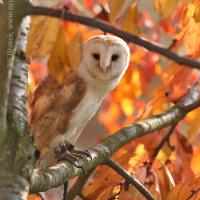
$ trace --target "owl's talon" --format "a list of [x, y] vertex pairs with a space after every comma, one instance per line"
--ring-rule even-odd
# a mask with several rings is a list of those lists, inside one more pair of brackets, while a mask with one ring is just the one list
[[[67, 161], [72, 165], [82, 170], [84, 174], [86, 174], [86, 170], [81, 166], [79, 164], [79, 161], [77, 157], [78, 156], [81, 158], [80, 155], [77, 155], [71, 153], [71, 154], [66, 152], [58, 159], [58, 163], [60, 161]], [[78, 164], [76, 164], [77, 162]]]
[[82, 158], [87, 160], [87, 158], [90, 158], [91, 162], [93, 159], [88, 150], [82, 150], [74, 149], [73, 148], [72, 153], [75, 153], [77, 155], [81, 155]]

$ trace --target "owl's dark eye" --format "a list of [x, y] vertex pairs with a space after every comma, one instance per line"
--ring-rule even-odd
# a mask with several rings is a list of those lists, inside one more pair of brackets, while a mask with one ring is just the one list
[[100, 55], [98, 53], [94, 53], [92, 54], [95, 59], [98, 60], [100, 59]]
[[116, 61], [119, 57], [117, 54], [113, 54], [111, 58], [112, 61]]

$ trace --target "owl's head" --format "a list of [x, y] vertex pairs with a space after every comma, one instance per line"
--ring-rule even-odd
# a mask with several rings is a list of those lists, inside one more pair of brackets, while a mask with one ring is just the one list
[[99, 35], [93, 37], [87, 41], [85, 43], [83, 47], [83, 57], [82, 62], [81, 62], [85, 69], [92, 78], [98, 80], [108, 82], [116, 79], [117, 80], [121, 79], [122, 76], [126, 70], [128, 66], [130, 57], [130, 51], [128, 46], [125, 41], [115, 36], [109, 35]]

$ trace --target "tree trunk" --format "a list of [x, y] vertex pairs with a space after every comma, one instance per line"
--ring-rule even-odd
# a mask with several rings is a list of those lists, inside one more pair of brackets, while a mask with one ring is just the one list
[[29, 188], [29, 184], [26, 179], [20, 176], [16, 175], [15, 175], [11, 172], [1, 171], [0, 174], [0, 200], [25, 200], [27, 197], [28, 192]]
[[26, 41], [30, 19], [25, 18], [20, 30], [20, 25], [25, 14], [26, 10], [27, 0], [5, 0], [3, 4], [0, 7], [0, 30], [2, 38], [1, 37], [0, 54], [0, 100], [0, 161], [0, 200], [25, 200], [28, 194], [30, 183], [30, 179], [34, 164], [34, 154], [33, 141], [29, 129], [27, 121], [27, 94], [28, 72], [28, 65], [25, 54]]

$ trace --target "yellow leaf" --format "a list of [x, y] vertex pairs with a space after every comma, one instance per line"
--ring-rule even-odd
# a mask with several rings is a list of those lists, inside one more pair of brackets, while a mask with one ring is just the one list
[[110, 18], [110, 22], [113, 23], [117, 20], [119, 20], [119, 19], [124, 17], [131, 6], [135, 0], [109, 0], [109, 4], [110, 12], [109, 16]]
[[134, 34], [138, 34], [139, 32], [136, 22], [137, 20], [138, 9], [137, 11], [138, 6], [136, 1], [130, 8], [127, 13], [124, 19], [124, 25], [123, 23], [124, 30], [128, 31], [129, 32]]
[[200, 20], [200, 4], [196, 5], [194, 13], [194, 18], [196, 23], [198, 23]]
[[194, 19], [197, 24], [200, 20], [200, 4], [198, 3], [193, 2], [195, 3], [190, 3], [187, 8], [187, 11], [186, 16], [191, 18], [195, 18]]
[[26, 52], [27, 56], [37, 57], [41, 57], [46, 56], [51, 52], [54, 46], [59, 29], [60, 25], [60, 20], [55, 18], [43, 16], [33, 16], [32, 18], [30, 32], [29, 31], [28, 42]]
[[165, 0], [154, 0], [154, 7], [155, 9], [158, 13], [160, 15], [164, 18], [166, 18], [170, 17], [175, 10], [178, 2], [178, 0], [171, 0], [173, 1]]
[[69, 61], [69, 65], [72, 70], [76, 69], [79, 64], [81, 60], [82, 54], [82, 37], [80, 33], [77, 33], [72, 40], [67, 42], [67, 47], [68, 51], [67, 52]]
[[48, 61], [48, 69], [49, 75], [50, 75], [60, 84], [63, 82], [66, 75], [69, 71], [69, 63], [67, 53], [67, 47], [64, 30], [63, 30], [61, 26], [59, 32], [57, 35], [56, 41], [51, 55]]
[[166, 18], [170, 17], [177, 8], [180, 2], [181, 5], [182, 4], [186, 4], [192, 1], [190, 0], [170, 0], [172, 1], [166, 0], [154, 0], [154, 6], [155, 10], [159, 13], [158, 14], [164, 18]]
[[134, 106], [133, 101], [127, 98], [123, 98], [121, 101], [121, 107], [126, 116], [130, 116], [133, 115], [134, 110]]
[[166, 161], [170, 159], [169, 158], [172, 152], [172, 150], [169, 146], [169, 145], [165, 143], [162, 148], [159, 152], [157, 158], [158, 159], [160, 163], [165, 164]]

